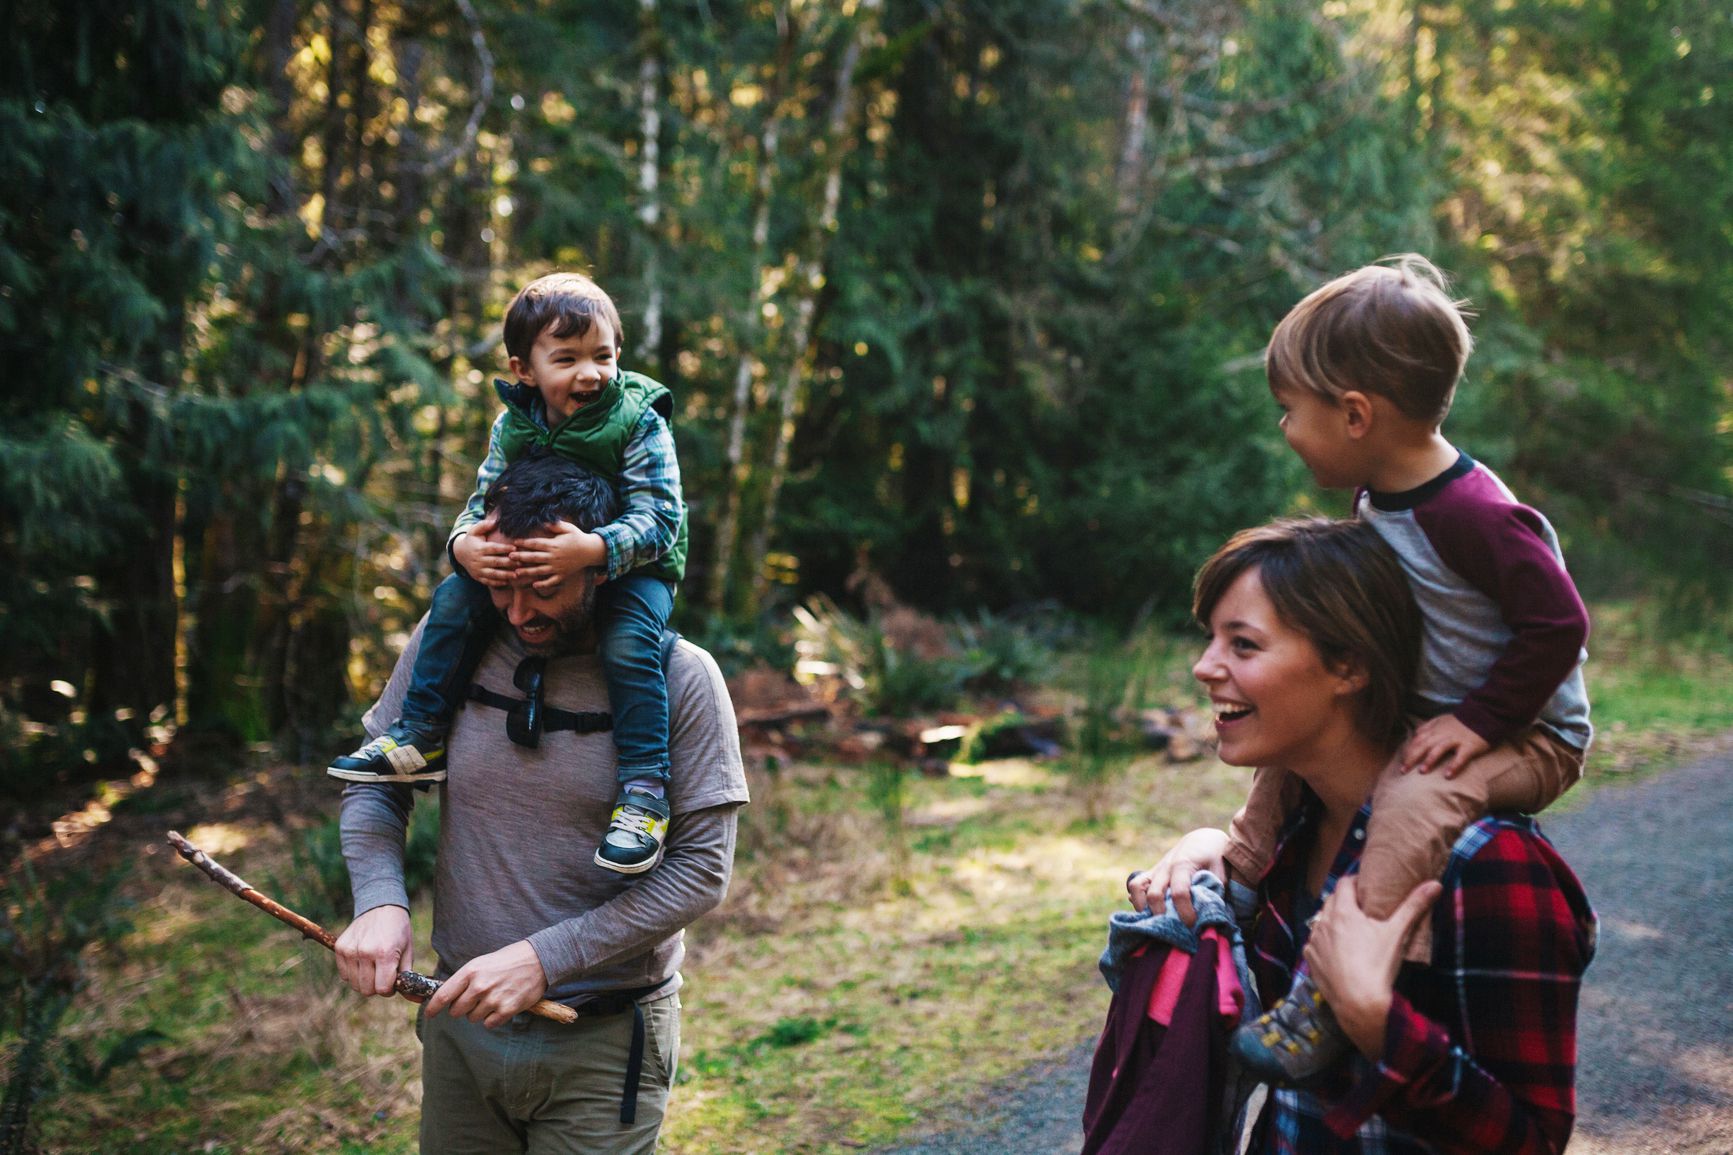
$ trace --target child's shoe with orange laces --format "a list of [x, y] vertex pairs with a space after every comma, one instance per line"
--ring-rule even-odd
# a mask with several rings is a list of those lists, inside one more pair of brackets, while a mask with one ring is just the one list
[[1230, 1040], [1230, 1052], [1237, 1062], [1259, 1079], [1276, 1087], [1306, 1087], [1338, 1065], [1354, 1048], [1341, 1029], [1336, 1018], [1308, 974], [1302, 973], [1283, 1000], [1255, 1021], [1237, 1029]]

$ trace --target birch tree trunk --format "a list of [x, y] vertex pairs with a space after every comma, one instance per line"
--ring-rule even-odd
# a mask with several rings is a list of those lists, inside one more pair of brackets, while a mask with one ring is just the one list
[[751, 289], [739, 328], [740, 352], [730, 398], [724, 472], [727, 482], [723, 507], [714, 532], [714, 547], [706, 594], [707, 603], [715, 610], [726, 611], [743, 496], [750, 474], [745, 458], [745, 435], [750, 409], [750, 390], [766, 292], [764, 284], [773, 186], [782, 125], [782, 82], [792, 64], [796, 30], [785, 2], [777, 10], [781, 41], [771, 76], [766, 118], [759, 139], [759, 164], [754, 187], [752, 240], [753, 252], [749, 283]]
[[643, 268], [644, 290], [643, 337], [638, 346], [645, 356], [659, 359], [662, 339], [663, 290], [659, 272], [659, 143], [660, 127], [659, 86], [661, 71], [661, 47], [656, 0], [640, 0], [640, 24], [643, 49], [639, 69], [639, 91], [641, 146], [639, 172], [640, 201], [637, 214], [641, 224], [645, 255]]
[[1145, 30], [1134, 23], [1127, 40], [1128, 54], [1131, 60], [1131, 73], [1127, 96], [1122, 145], [1116, 173], [1116, 226], [1122, 231], [1138, 210], [1147, 126], [1148, 99], [1147, 78], [1150, 63]]
[[[780, 493], [786, 478], [789, 454], [801, 397], [801, 384], [810, 360], [813, 318], [830, 242], [836, 230], [843, 164], [848, 151], [847, 129], [855, 99], [854, 75], [864, 45], [874, 30], [881, 0], [862, 0], [858, 21], [841, 63], [827, 125], [826, 171], [821, 213], [806, 259], [801, 262], [794, 287], [797, 295], [788, 344], [791, 354], [787, 370], [777, 398], [777, 412], [763, 508], [749, 557], [764, 559], [775, 523]], [[751, 589], [751, 610], [756, 611], [768, 589], [768, 568], [761, 563], [755, 568]]]

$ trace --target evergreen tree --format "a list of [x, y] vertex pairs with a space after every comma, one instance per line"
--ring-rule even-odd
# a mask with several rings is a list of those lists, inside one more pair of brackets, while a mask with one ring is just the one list
[[87, 757], [105, 762], [141, 739], [146, 722], [173, 720], [177, 623], [172, 570], [180, 445], [171, 415], [182, 394], [188, 307], [213, 257], [226, 180], [243, 154], [241, 136], [221, 103], [233, 54], [232, 32], [216, 14], [177, 2], [11, 5], [0, 67], [0, 349], [15, 382], [0, 401], [0, 542], [17, 560], [0, 580], [0, 607], [11, 642], [0, 657], [0, 700], [13, 728], [22, 715], [59, 724], [89, 714]]

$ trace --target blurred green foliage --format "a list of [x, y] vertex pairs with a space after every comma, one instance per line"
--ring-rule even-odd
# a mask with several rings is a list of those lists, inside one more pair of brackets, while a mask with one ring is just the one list
[[[528, 278], [557, 266], [592, 272], [623, 307], [627, 364], [671, 385], [695, 550], [680, 609], [685, 630], [743, 663], [783, 653], [781, 613], [821, 593], [864, 612], [863, 573], [927, 613], [977, 615], [1050, 602], [1112, 623], [1182, 621], [1192, 568], [1232, 530], [1295, 507], [1341, 511], [1342, 497], [1317, 493], [1279, 439], [1258, 356], [1274, 321], [1322, 279], [1397, 250], [1423, 250], [1457, 275], [1480, 341], [1447, 431], [1559, 524], [1574, 569], [1591, 596], [1643, 590], [1686, 617], [1727, 605], [1732, 571], [1733, 118], [1726, 115], [1733, 29], [1719, 0], [1183, 1], [1154, 8], [1109, 0], [831, 5], [722, 0], [690, 6], [460, 6], [345, 0], [21, 4], [0, 53], [0, 351], [19, 385], [0, 395], [0, 631], [0, 779], [28, 798], [193, 737], [220, 755], [272, 740], [295, 758], [328, 755], [328, 730], [377, 685], [445, 566], [445, 534], [485, 448], [502, 305]], [[885, 709], [933, 708], [966, 683], [1008, 685], [1041, 657], [977, 617], [960, 666], [899, 650], [878, 655]]]

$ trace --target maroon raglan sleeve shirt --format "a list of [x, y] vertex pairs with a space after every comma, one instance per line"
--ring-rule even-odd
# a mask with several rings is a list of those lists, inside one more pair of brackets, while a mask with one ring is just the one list
[[1401, 558], [1426, 622], [1419, 693], [1438, 713], [1449, 713], [1494, 746], [1538, 721], [1571, 746], [1586, 750], [1593, 733], [1581, 670], [1588, 631], [1588, 614], [1565, 567], [1555, 531], [1540, 512], [1519, 503], [1494, 473], [1464, 454], [1451, 469], [1417, 489], [1395, 494], [1364, 490], [1356, 498], [1357, 514], [1375, 527]]

